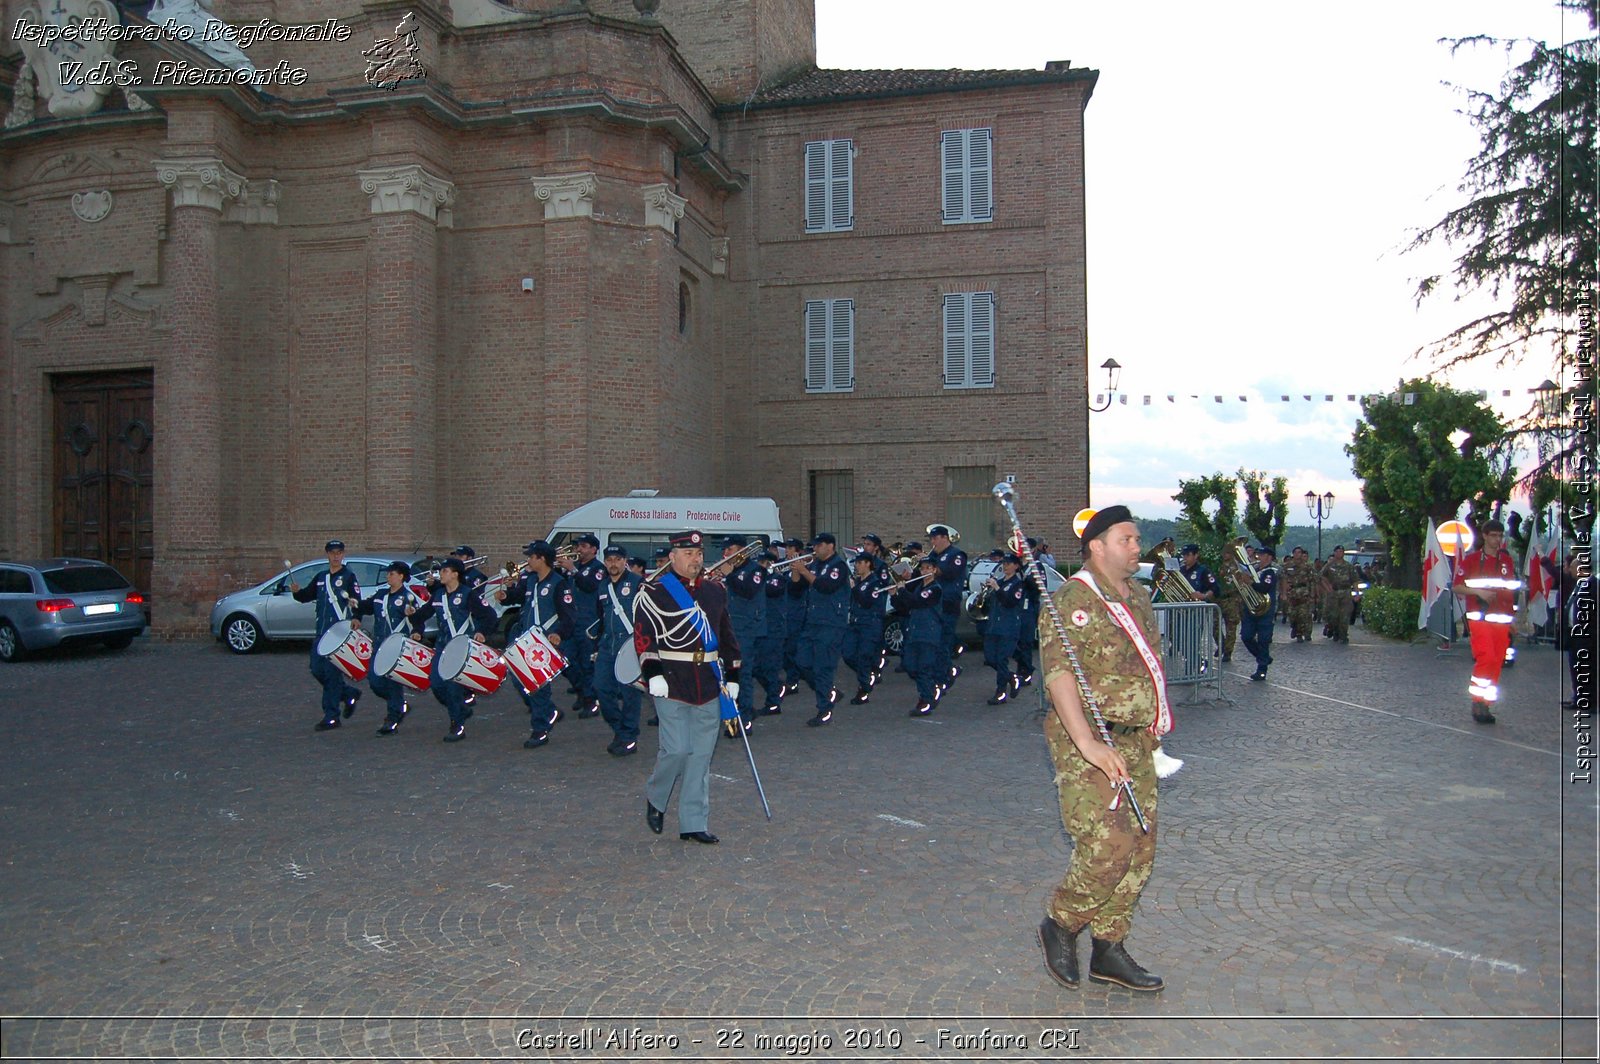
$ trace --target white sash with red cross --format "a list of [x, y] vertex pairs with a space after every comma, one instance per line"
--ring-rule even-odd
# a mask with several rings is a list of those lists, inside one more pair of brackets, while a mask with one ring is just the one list
[[[1140, 655], [1154, 685], [1158, 701], [1157, 717], [1148, 730], [1158, 738], [1172, 731], [1173, 719], [1165, 687], [1164, 671], [1159, 657], [1150, 646], [1135, 618], [1125, 604], [1108, 600], [1100, 590], [1087, 569], [1081, 569], [1070, 578], [1079, 581], [1091, 589], [1107, 610], [1114, 624], [1127, 634]], [[1080, 623], [1075, 616], [1074, 623]], [[1081, 623], [1087, 623], [1086, 616]]]

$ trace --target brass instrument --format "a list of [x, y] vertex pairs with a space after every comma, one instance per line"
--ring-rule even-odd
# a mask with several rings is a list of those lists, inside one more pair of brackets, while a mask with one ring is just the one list
[[988, 618], [988, 608], [990, 600], [996, 588], [990, 585], [994, 578], [990, 577], [980, 588], [967, 607], [970, 618], [975, 622], [986, 622]]
[[702, 576], [709, 576], [716, 570], [726, 567], [730, 572], [746, 564], [749, 560], [767, 549], [767, 545], [758, 539], [738, 549], [735, 553], [704, 566]]
[[1248, 538], [1241, 536], [1234, 540], [1225, 553], [1225, 560], [1231, 560], [1232, 564], [1228, 566], [1228, 576], [1239, 595], [1245, 608], [1255, 617], [1266, 616], [1271, 608], [1271, 599], [1253, 586], [1260, 578], [1250, 561], [1244, 545]]
[[774, 572], [780, 571], [791, 565], [801, 562], [807, 561], [814, 557], [814, 552], [791, 558], [784, 559], [774, 564], [769, 571]]
[[938, 575], [936, 572], [903, 579], [891, 572], [890, 575], [894, 582], [889, 584], [883, 585], [873, 590], [873, 597], [876, 598], [884, 594], [892, 594], [918, 585]]
[[942, 527], [948, 530], [950, 540], [952, 545], [959, 543], [961, 538], [960, 531], [951, 526], [942, 522], [937, 522], [926, 526], [924, 535], [931, 537], [933, 528], [938, 527]]
[[[442, 562], [433, 565], [431, 569], [424, 574], [420, 574], [420, 578], [429, 583], [436, 582], [439, 578], [442, 567]], [[487, 556], [479, 556], [474, 558], [461, 560], [464, 568], [470, 568], [485, 564], [488, 560]], [[419, 574], [414, 573], [413, 578], [419, 578]]]
[[1152, 578], [1164, 602], [1190, 602], [1201, 601], [1202, 597], [1180, 570], [1167, 567], [1167, 561], [1172, 555], [1172, 550], [1166, 545], [1169, 540], [1158, 546], [1153, 553], [1154, 560]]

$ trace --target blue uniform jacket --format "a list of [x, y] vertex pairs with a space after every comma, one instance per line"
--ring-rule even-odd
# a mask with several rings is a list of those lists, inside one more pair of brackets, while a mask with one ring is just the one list
[[428, 604], [412, 615], [411, 622], [420, 630], [428, 618], [437, 615], [439, 621], [435, 651], [442, 649], [453, 637], [470, 637], [479, 632], [487, 634], [495, 629], [499, 620], [493, 609], [485, 605], [476, 590], [468, 589], [464, 583], [453, 593], [447, 593], [441, 581]]
[[843, 560], [836, 555], [825, 561], [814, 559], [806, 565], [816, 575], [806, 592], [806, 627], [845, 627], [848, 621], [849, 599], [849, 576]]
[[380, 644], [390, 635], [396, 632], [404, 632], [408, 635], [414, 635], [415, 627], [411, 618], [406, 617], [405, 608], [416, 603], [411, 592], [404, 585], [399, 592], [390, 592], [386, 586], [373, 595], [361, 601], [358, 610], [359, 615], [374, 617], [372, 636], [375, 642]]
[[359, 585], [353, 572], [348, 566], [343, 566], [337, 573], [323, 572], [318, 574], [310, 584], [292, 593], [294, 599], [302, 603], [316, 601], [316, 635], [320, 638], [333, 624], [357, 617], [360, 603]]
[[942, 639], [942, 629], [939, 616], [942, 599], [942, 591], [938, 585], [930, 582], [925, 582], [917, 586], [903, 588], [894, 595], [895, 607], [907, 614], [904, 624], [905, 641], [909, 643], [921, 643], [938, 644]]
[[[619, 580], [613, 581], [606, 575], [595, 595], [595, 601], [602, 639], [620, 640], [631, 637], [635, 599], [644, 579], [631, 571], [626, 571]], [[626, 625], [618, 612], [619, 608], [627, 620]]]
[[884, 619], [883, 602], [877, 591], [889, 583], [884, 569], [878, 568], [870, 572], [866, 578], [856, 583], [852, 589], [849, 613], [849, 621], [851, 625], [870, 622], [882, 623]]
[[1007, 578], [999, 579], [999, 587], [992, 593], [988, 615], [987, 636], [1011, 637], [1020, 636], [1025, 605], [1027, 596], [1024, 577], [1019, 573]]
[[576, 619], [574, 595], [566, 575], [559, 570], [553, 570], [541, 581], [530, 569], [524, 572], [506, 594], [506, 603], [520, 605], [519, 629], [524, 632], [536, 627], [548, 634], [557, 634], [565, 641], [573, 635]]
[[725, 578], [730, 619], [741, 639], [759, 638], [767, 634], [767, 598], [766, 575], [754, 561], [749, 561]]
[[598, 600], [596, 596], [602, 585], [610, 579], [601, 560], [596, 558], [587, 563], [578, 564], [570, 575], [573, 591], [575, 620], [580, 630], [586, 628], [598, 615]]
[[937, 582], [942, 594], [942, 606], [946, 613], [956, 614], [960, 612], [962, 593], [966, 586], [968, 576], [967, 555], [952, 545], [943, 551], [933, 554], [933, 559], [938, 563], [939, 571]]

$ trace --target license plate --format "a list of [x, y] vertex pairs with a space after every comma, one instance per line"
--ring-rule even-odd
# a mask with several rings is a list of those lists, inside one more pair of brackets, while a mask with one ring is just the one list
[[120, 604], [114, 603], [108, 603], [85, 606], [82, 611], [85, 616], [92, 616], [117, 613], [120, 609]]

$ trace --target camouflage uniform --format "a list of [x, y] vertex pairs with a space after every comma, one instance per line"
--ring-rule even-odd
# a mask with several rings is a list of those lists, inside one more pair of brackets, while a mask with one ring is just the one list
[[1329, 632], [1329, 639], [1341, 642], [1348, 642], [1348, 631], [1352, 607], [1351, 591], [1359, 581], [1359, 574], [1354, 565], [1342, 559], [1326, 562], [1318, 575], [1332, 588], [1323, 596], [1323, 618]]
[[[1126, 800], [1112, 811], [1113, 790], [1105, 774], [1082, 757], [1054, 711], [1046, 715], [1045, 732], [1055, 769], [1062, 823], [1075, 842], [1066, 876], [1047, 902], [1046, 913], [1060, 926], [1075, 931], [1088, 924], [1095, 938], [1118, 942], [1127, 936], [1137, 901], [1153, 867], [1157, 821], [1157, 780], [1151, 757], [1159, 742], [1147, 729], [1157, 714], [1157, 692], [1141, 657], [1091, 589], [1070, 579], [1053, 596], [1111, 733], [1114, 747], [1127, 763], [1136, 796], [1149, 824], [1149, 833], [1141, 832]], [[1039, 623], [1040, 656], [1047, 688], [1056, 677], [1073, 675], [1048, 612]], [[1148, 593], [1137, 584], [1126, 602], [1152, 649], [1160, 646], [1158, 632]], [[1109, 600], [1119, 601], [1114, 588], [1102, 588]]]
[[1230, 558], [1225, 558], [1220, 568], [1216, 586], [1216, 601], [1222, 613], [1223, 630], [1220, 634], [1223, 660], [1230, 661], [1235, 647], [1242, 616], [1242, 601], [1229, 573], [1238, 570], [1237, 564]]
[[1283, 572], [1287, 610], [1292, 639], [1296, 641], [1309, 641], [1312, 635], [1313, 621], [1313, 603], [1316, 575], [1309, 559], [1298, 559], [1292, 554], [1283, 564]]

